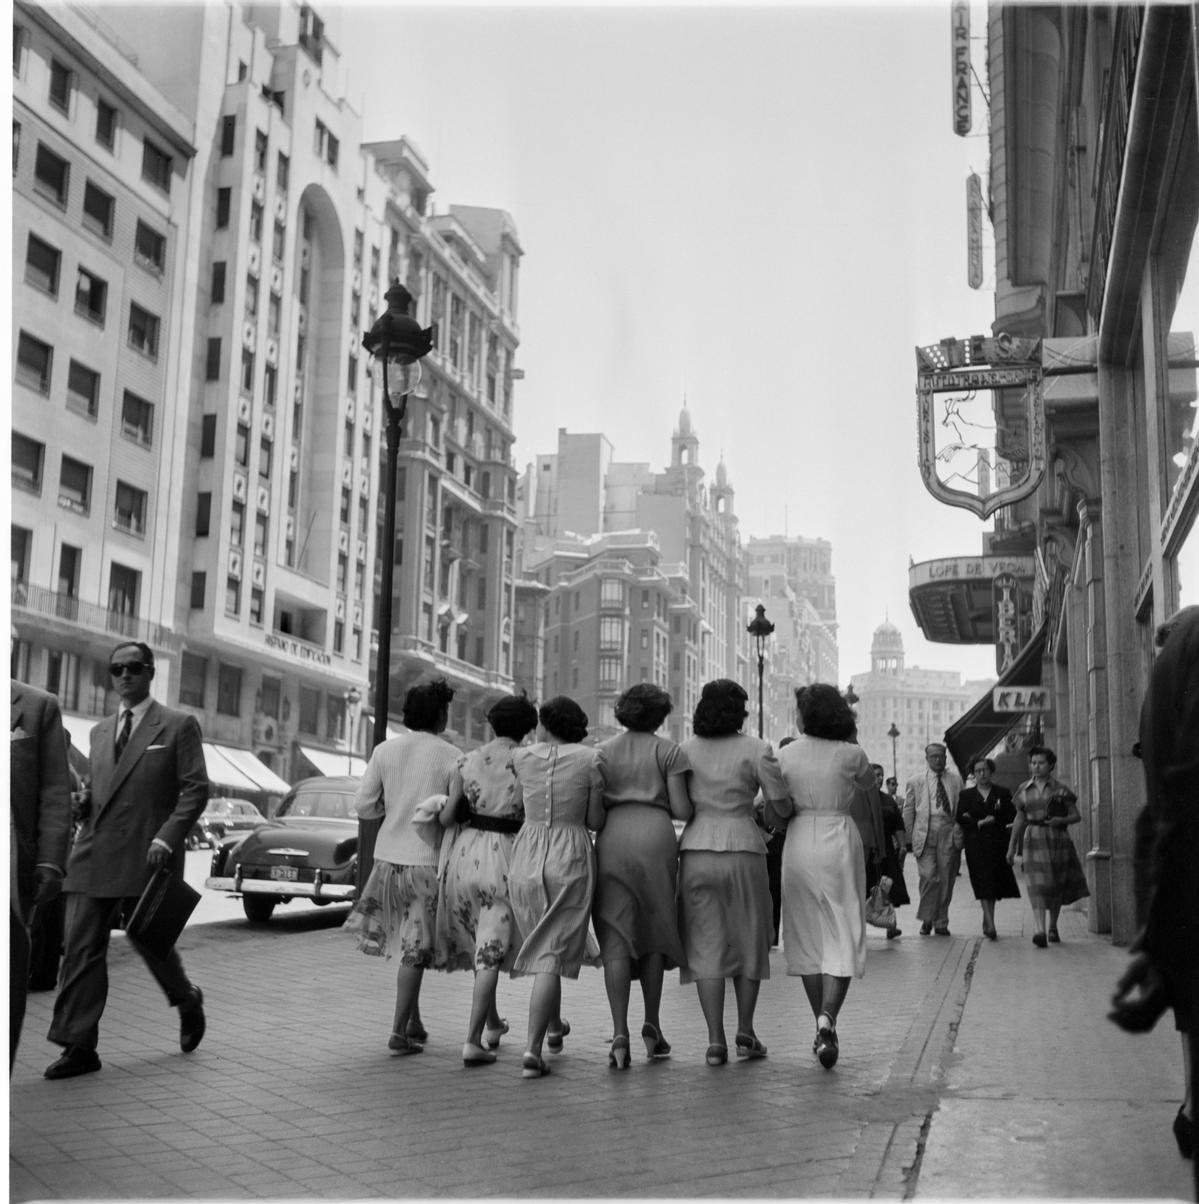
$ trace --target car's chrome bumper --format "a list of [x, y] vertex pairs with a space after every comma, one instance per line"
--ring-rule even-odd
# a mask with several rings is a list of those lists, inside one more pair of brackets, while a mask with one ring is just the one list
[[316, 899], [353, 900], [358, 892], [354, 884], [334, 884], [322, 882], [319, 872], [314, 882], [298, 881], [278, 881], [266, 879], [243, 879], [239, 876], [231, 877], [208, 877], [205, 882], [206, 889], [244, 894], [265, 894], [292, 897], [304, 897]]

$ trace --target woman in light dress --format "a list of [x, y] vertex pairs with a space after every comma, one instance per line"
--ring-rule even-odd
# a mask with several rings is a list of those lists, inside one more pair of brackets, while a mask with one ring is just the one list
[[747, 715], [748, 694], [736, 681], [721, 679], [705, 684], [693, 717], [693, 737], [680, 745], [689, 765], [686, 788], [694, 811], [679, 840], [679, 924], [685, 959], [681, 982], [695, 982], [708, 1030], [707, 1065], [718, 1066], [727, 1063], [728, 1049], [724, 1028], [725, 979], [732, 978], [737, 1007], [736, 1053], [739, 1058], [764, 1058], [768, 1050], [755, 1034], [754, 1017], [761, 982], [770, 977], [769, 958], [773, 927], [772, 903], [766, 861], [767, 846], [753, 815], [757, 793], [786, 805], [787, 791], [770, 743], [741, 732]]
[[438, 907], [438, 967], [446, 970], [471, 969], [474, 973], [474, 988], [463, 1061], [468, 1068], [495, 1063], [495, 1050], [509, 1025], [498, 1016], [496, 994], [500, 971], [511, 971], [520, 940], [509, 901], [508, 877], [513, 846], [524, 820], [517, 800], [511, 754], [538, 723], [537, 709], [524, 697], [507, 697], [496, 702], [486, 715], [495, 738], [464, 756], [459, 763], [463, 795], [449, 799], [441, 814], [442, 823], [451, 829], [446, 835]]
[[833, 1068], [840, 1054], [836, 1022], [852, 978], [864, 976], [866, 945], [865, 898], [865, 865], [862, 841], [850, 810], [865, 805], [875, 834], [877, 848], [883, 848], [882, 816], [875, 779], [865, 752], [856, 742], [855, 715], [834, 686], [817, 683], [795, 691], [801, 735], [779, 752], [778, 760], [791, 801], [782, 806], [766, 801], [767, 822], [788, 824], [783, 856], [783, 933], [788, 974], [800, 976], [818, 1028], [813, 1049], [824, 1068]]
[[640, 683], [626, 690], [615, 707], [615, 718], [627, 730], [599, 745], [599, 764], [604, 786], [605, 823], [596, 841], [598, 878], [593, 914], [614, 1031], [608, 1065], [626, 1070], [630, 1062], [628, 1011], [632, 978], [640, 978], [645, 1014], [641, 1033], [649, 1059], [668, 1058], [671, 1048], [660, 1030], [660, 1004], [665, 969], [682, 966], [684, 959], [676, 916], [677, 839], [672, 820], [687, 821], [692, 813], [685, 782], [687, 759], [676, 743], [654, 734], [672, 710], [670, 695], [650, 683]]
[[553, 1050], [561, 1049], [561, 1040], [546, 1035], [565, 1031], [561, 1016], [561, 977], [576, 979], [586, 956], [589, 922], [596, 879], [595, 856], [587, 829], [597, 830], [604, 822], [602, 787], [595, 749], [581, 744], [587, 733], [587, 716], [574, 701], [561, 695], [541, 705], [537, 743], [513, 751], [512, 764], [516, 782], [514, 802], [524, 808], [525, 823], [515, 841], [509, 871], [509, 899], [523, 940], [515, 959], [514, 973], [535, 975], [530, 1001], [527, 1045], [522, 1062], [522, 1078], [538, 1078], [550, 1072], [542, 1054], [543, 1041]]
[[457, 798], [461, 791], [458, 773], [459, 750], [442, 737], [454, 691], [442, 677], [411, 686], [403, 702], [403, 720], [407, 731], [374, 747], [356, 797], [359, 818], [381, 820], [374, 851], [374, 865], [343, 929], [355, 937], [359, 949], [368, 955], [400, 958], [393, 1023], [388, 1048], [393, 1055], [420, 1054], [427, 1034], [420, 1021], [418, 1002], [424, 970], [434, 962], [438, 889], [438, 863], [442, 830], [439, 824], [414, 823], [419, 805], [437, 794]]

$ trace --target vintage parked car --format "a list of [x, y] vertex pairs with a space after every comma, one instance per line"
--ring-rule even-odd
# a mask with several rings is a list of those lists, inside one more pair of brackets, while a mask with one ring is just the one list
[[277, 904], [302, 897], [320, 905], [352, 901], [356, 896], [358, 821], [355, 806], [359, 778], [348, 777], [316, 777], [300, 781], [290, 790], [271, 819], [243, 836], [232, 836], [220, 841], [214, 849], [207, 889], [240, 894], [247, 919], [260, 923], [269, 920]]
[[210, 800], [188, 837], [187, 849], [195, 849], [204, 846], [215, 848], [220, 840], [231, 832], [244, 833], [266, 823], [267, 819], [251, 801], [235, 798], [216, 798]]

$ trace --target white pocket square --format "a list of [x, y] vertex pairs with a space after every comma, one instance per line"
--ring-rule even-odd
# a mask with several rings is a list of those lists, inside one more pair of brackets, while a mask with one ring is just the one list
[[147, 751], [162, 750], [166, 748], [167, 746], [163, 744], [152, 744], [147, 746]]

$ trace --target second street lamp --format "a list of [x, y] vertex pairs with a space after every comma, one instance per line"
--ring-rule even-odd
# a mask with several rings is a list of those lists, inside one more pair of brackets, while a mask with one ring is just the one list
[[[386, 472], [383, 546], [380, 551], [381, 581], [378, 613], [375, 617], [378, 635], [374, 697], [374, 723], [371, 750], [386, 739], [389, 694], [395, 548], [395, 522], [398, 452], [409, 394], [422, 378], [420, 360], [432, 350], [436, 327], [423, 328], [407, 311], [414, 298], [397, 278], [386, 292], [387, 309], [363, 336], [363, 346], [372, 358], [372, 371], [381, 390], [386, 424]], [[369, 874], [380, 820], [360, 820], [357, 870], [359, 891]]]
[[892, 776], [898, 781], [897, 766], [897, 741], [901, 733], [893, 721], [889, 730], [886, 734], [892, 740], [893, 762], [893, 769]]
[[358, 707], [361, 701], [361, 694], [356, 686], [351, 685], [345, 693], [347, 736], [347, 773], [352, 776], [353, 772], [354, 740]]
[[755, 606], [755, 618], [747, 625], [747, 630], [755, 641], [758, 673], [758, 736], [763, 739], [764, 729], [763, 694], [764, 654], [765, 642], [774, 631], [774, 624], [765, 618], [765, 607], [760, 603]]

